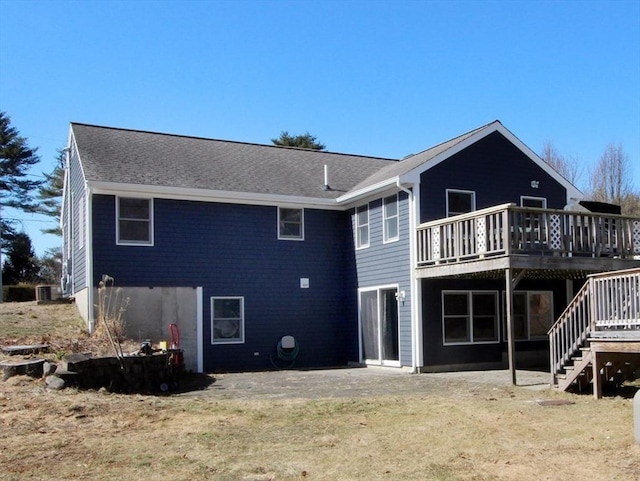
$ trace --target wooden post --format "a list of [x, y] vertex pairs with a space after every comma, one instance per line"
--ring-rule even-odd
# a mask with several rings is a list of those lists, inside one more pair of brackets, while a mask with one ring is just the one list
[[597, 350], [592, 350], [592, 376], [593, 393], [596, 400], [602, 398], [602, 382], [601, 382], [599, 357]]
[[507, 331], [508, 353], [509, 369], [511, 374], [513, 386], [517, 384], [516, 376], [515, 355], [514, 327], [513, 310], [513, 277], [511, 268], [505, 268], [506, 297]]

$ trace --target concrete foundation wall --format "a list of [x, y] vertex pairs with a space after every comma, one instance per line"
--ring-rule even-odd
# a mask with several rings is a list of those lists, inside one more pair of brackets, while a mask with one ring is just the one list
[[124, 314], [126, 325], [127, 335], [138, 342], [149, 338], [154, 345], [162, 341], [169, 343], [170, 337], [169, 324], [174, 323], [178, 326], [180, 337], [180, 348], [184, 350], [185, 369], [197, 372], [197, 292], [195, 288], [189, 287], [121, 287], [124, 298], [129, 297], [130, 301]]
[[88, 298], [89, 290], [85, 288], [75, 293], [74, 296], [75, 303], [79, 313], [85, 322], [87, 329], [91, 332], [92, 329], [91, 322], [89, 315], [90, 315], [89, 303]]

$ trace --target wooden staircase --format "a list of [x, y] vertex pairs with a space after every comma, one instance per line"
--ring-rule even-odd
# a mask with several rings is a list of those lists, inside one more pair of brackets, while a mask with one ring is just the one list
[[629, 270], [592, 275], [563, 312], [549, 332], [552, 384], [563, 391], [572, 388], [582, 392], [592, 386], [595, 397], [601, 397], [602, 386], [606, 383], [613, 383], [618, 386], [626, 380], [636, 377], [640, 366], [640, 269]]

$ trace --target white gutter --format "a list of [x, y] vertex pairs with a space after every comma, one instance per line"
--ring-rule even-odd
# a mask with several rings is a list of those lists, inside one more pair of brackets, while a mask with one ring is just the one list
[[106, 182], [90, 182], [93, 194], [139, 196], [151, 196], [155, 198], [209, 202], [241, 204], [248, 205], [272, 205], [297, 207], [318, 208], [328, 210], [345, 210], [333, 198], [307, 197], [276, 194], [252, 193], [203, 189], [155, 186]]
[[336, 200], [338, 204], [342, 204], [355, 201], [372, 195], [376, 193], [387, 189], [391, 187], [399, 185], [399, 179], [396, 175], [396, 177], [390, 178], [362, 189], [357, 190], [339, 197]]

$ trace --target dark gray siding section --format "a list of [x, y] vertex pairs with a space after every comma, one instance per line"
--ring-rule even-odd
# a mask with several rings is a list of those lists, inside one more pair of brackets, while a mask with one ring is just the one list
[[[433, 280], [423, 279], [421, 283], [422, 287], [423, 310], [422, 317], [423, 324], [424, 364], [427, 368], [439, 366], [457, 366], [465, 364], [502, 363], [506, 359], [507, 345], [504, 339], [504, 308], [503, 301], [505, 293], [505, 285], [503, 280], [471, 280], [467, 279]], [[442, 291], [447, 290], [474, 291], [496, 291], [499, 295], [499, 320], [500, 340], [496, 343], [482, 344], [444, 345], [443, 336]], [[524, 280], [519, 283], [515, 292], [524, 291], [553, 291], [553, 320], [559, 316], [567, 304], [565, 281], [546, 281]], [[516, 352], [538, 352], [542, 353], [541, 359], [548, 360], [549, 344], [547, 340], [516, 341]]]
[[[399, 240], [384, 244], [383, 239], [383, 200], [379, 199], [369, 203], [369, 217], [370, 239], [369, 247], [355, 250], [357, 283], [359, 288], [375, 287], [393, 284], [397, 284], [400, 291], [405, 291], [406, 297], [404, 303], [399, 303], [400, 362], [404, 366], [412, 366], [411, 293], [410, 236], [410, 227], [409, 196], [404, 192], [399, 192]], [[355, 240], [355, 210], [351, 210], [352, 231]]]
[[[420, 221], [425, 222], [436, 219], [446, 217], [446, 189], [470, 190], [476, 192], [476, 210], [505, 203], [514, 203], [520, 205], [520, 196], [543, 197], [547, 199], [547, 207], [561, 209], [566, 205], [566, 189], [535, 163], [500, 133], [495, 132], [421, 174]], [[530, 183], [534, 180], [539, 181], [538, 188], [533, 188]]]
[[[115, 245], [115, 197], [96, 195], [93, 202], [94, 284], [104, 273], [114, 277], [116, 286], [203, 286], [204, 371], [262, 370], [277, 367], [277, 342], [283, 335], [292, 335], [298, 340], [300, 351], [294, 367], [314, 367], [344, 365], [357, 359], [357, 307], [355, 277], [352, 273], [353, 255], [348, 215], [343, 212], [306, 209], [304, 219], [305, 241], [277, 240], [277, 208], [273, 206], [256, 206], [154, 199], [154, 247]], [[245, 312], [245, 343], [211, 345], [211, 323], [210, 300], [213, 296], [243, 297]], [[300, 278], [309, 278], [309, 288], [301, 289]]]

